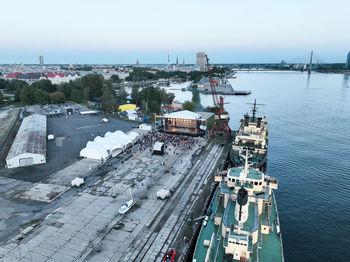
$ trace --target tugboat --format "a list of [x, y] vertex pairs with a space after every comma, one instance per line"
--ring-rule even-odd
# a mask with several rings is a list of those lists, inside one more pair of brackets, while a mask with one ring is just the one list
[[276, 201], [272, 190], [278, 188], [278, 180], [265, 174], [261, 171], [249, 167], [248, 162], [248, 153], [245, 154], [245, 166], [232, 168], [217, 173], [214, 180], [219, 183], [212, 200], [208, 212], [209, 219], [205, 225], [203, 222], [197, 241], [192, 262], [198, 262], [215, 261], [219, 262], [244, 261], [266, 261], [283, 262], [284, 260], [281, 231]]
[[266, 160], [268, 145], [268, 132], [267, 128], [268, 122], [266, 122], [264, 117], [256, 116], [257, 109], [256, 98], [252, 110], [252, 116], [249, 116], [249, 114], [245, 114], [243, 119], [241, 119], [242, 124], [236, 134], [230, 151], [230, 158], [233, 167], [238, 167], [244, 165], [244, 158], [241, 154], [248, 148], [250, 155], [250, 159], [249, 161], [253, 168], [257, 168], [264, 172], [266, 165]]

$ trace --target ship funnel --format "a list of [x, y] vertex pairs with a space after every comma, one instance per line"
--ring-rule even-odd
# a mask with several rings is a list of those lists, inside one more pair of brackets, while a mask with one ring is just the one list
[[248, 204], [248, 194], [247, 190], [243, 187], [241, 187], [238, 192], [237, 197], [237, 204], [235, 211], [235, 216], [236, 220], [238, 220], [240, 224], [245, 222], [247, 220], [248, 216], [248, 207], [247, 202]]
[[249, 124], [249, 116], [250, 115], [246, 114], [244, 116], [244, 126], [248, 126]]
[[243, 187], [241, 187], [238, 192], [237, 196], [237, 200], [238, 204], [242, 206], [247, 204], [248, 200], [248, 194], [247, 190]]
[[261, 126], [262, 121], [262, 117], [258, 117], [257, 122], [257, 128], [260, 128]]

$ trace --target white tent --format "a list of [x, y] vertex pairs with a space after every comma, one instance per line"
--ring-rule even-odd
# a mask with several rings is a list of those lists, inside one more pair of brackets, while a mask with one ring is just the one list
[[92, 159], [101, 160], [103, 159], [104, 161], [107, 157], [108, 159], [108, 151], [103, 148], [98, 147], [93, 145], [92, 147], [91, 145], [86, 147], [80, 151], [80, 156]]
[[128, 119], [133, 120], [137, 120], [138, 116], [136, 112], [136, 110], [132, 109], [133, 110], [128, 110], [126, 111], [128, 116]]
[[132, 141], [136, 140], [139, 135], [138, 133], [131, 131], [126, 134], [130, 137], [130, 138]]
[[130, 132], [128, 135], [118, 129], [117, 131], [113, 132], [107, 132], [104, 137], [99, 136], [95, 137], [94, 141], [89, 141], [84, 149], [80, 150], [80, 156], [92, 159], [104, 160], [111, 156], [115, 156], [119, 154], [127, 147], [132, 144], [138, 135], [138, 134], [134, 132]]
[[160, 142], [155, 142], [155, 144], [153, 146], [153, 154], [159, 155], [163, 155], [164, 153], [164, 143]]

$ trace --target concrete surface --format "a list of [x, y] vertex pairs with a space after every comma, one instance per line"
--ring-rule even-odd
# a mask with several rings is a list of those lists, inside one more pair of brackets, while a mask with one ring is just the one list
[[[190, 149], [184, 148], [176, 151], [180, 154], [174, 154], [173, 147], [168, 147], [166, 156], [151, 156], [148, 148], [143, 151], [139, 151], [131, 158], [118, 165], [117, 169], [112, 165], [110, 172], [95, 183], [86, 188], [77, 196], [59, 206], [41, 222], [32, 225], [28, 225], [15, 237], [0, 246], [0, 261], [153, 261], [160, 260], [176, 236], [186, 219], [195, 200], [201, 192], [201, 187], [206, 184], [211, 173], [222, 150], [219, 146], [210, 144], [193, 164], [190, 160], [194, 151], [208, 141], [201, 140], [200, 145]], [[130, 186], [136, 203], [128, 213], [122, 216], [118, 212], [119, 207], [130, 198], [128, 191]], [[156, 198], [156, 192], [163, 187], [174, 188], [173, 195], [167, 200], [160, 200]]]

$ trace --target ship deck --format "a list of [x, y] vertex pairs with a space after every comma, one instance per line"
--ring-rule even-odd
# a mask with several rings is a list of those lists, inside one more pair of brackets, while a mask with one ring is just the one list
[[[217, 205], [217, 197], [220, 189], [217, 188], [211, 204], [212, 214], [209, 218], [206, 226], [202, 226], [197, 242], [193, 257], [193, 261], [200, 262], [204, 262], [208, 252], [208, 247], [204, 247], [204, 240], [209, 240], [213, 239], [212, 245], [210, 246], [211, 250], [209, 257], [209, 261], [217, 261], [230, 262], [225, 258], [224, 245], [225, 240], [221, 235], [221, 226], [216, 226], [214, 223], [214, 215], [221, 217], [224, 219], [225, 210], [221, 204]], [[281, 236], [277, 234], [275, 221], [278, 221], [278, 215], [276, 211], [275, 198], [272, 196], [271, 216], [269, 220], [267, 217], [267, 213], [261, 214], [259, 223], [269, 221], [271, 227], [273, 225], [273, 231], [268, 235], [262, 235], [259, 231], [259, 242], [252, 246], [253, 251], [249, 260], [247, 261], [257, 261], [257, 257], [259, 257], [259, 261], [276, 261], [274, 262], [284, 261], [283, 256], [282, 241]], [[237, 260], [230, 260], [230, 261], [239, 261]]]

